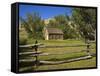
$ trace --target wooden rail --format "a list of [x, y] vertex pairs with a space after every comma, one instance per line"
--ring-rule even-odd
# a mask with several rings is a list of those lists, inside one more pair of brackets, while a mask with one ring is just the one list
[[34, 44], [24, 45], [20, 45], [19, 48], [35, 48], [33, 47], [44, 45], [41, 43], [37, 43], [39, 44]]
[[91, 46], [91, 44], [80, 44], [74, 45], [75, 44], [71, 45], [64, 45], [62, 46], [63, 45], [59, 46], [54, 45], [56, 46], [50, 45], [52, 46], [48, 45], [43, 45], [38, 47], [41, 48], [57, 48], [70, 47], [80, 47], [87, 46]]
[[87, 46], [91, 46], [91, 44], [79, 44], [75, 45], [77, 44], [69, 45], [62, 45], [58, 46], [54, 45], [56, 46], [50, 45], [45, 45], [41, 43], [40, 44], [38, 43], [39, 44], [34, 44], [24, 45], [20, 45], [19, 48], [33, 48], [37, 46], [40, 48], [57, 48], [61, 47], [59, 48], [64, 47], [76, 47]]
[[36, 54], [40, 54], [44, 52], [38, 51], [37, 53], [35, 52], [22, 52], [18, 54], [21, 55], [31, 55], [34, 54], [32, 55]]
[[93, 57], [91, 56], [85, 56], [83, 57], [82, 57], [71, 59], [60, 61], [40, 61], [41, 64], [46, 64], [50, 65], [59, 64], [71, 62], [76, 61], [87, 59], [89, 59]]

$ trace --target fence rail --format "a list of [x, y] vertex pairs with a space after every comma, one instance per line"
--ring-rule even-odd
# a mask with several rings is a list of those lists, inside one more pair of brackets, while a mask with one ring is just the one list
[[39, 44], [34, 44], [24, 45], [20, 45], [19, 48], [33, 48], [37, 46], [37, 47], [42, 48], [55, 48], [68, 47], [76, 47], [87, 46], [91, 46], [91, 44], [79, 44], [75, 45], [77, 44], [69, 45], [62, 45], [58, 46], [54, 45], [45, 45], [41, 43]]

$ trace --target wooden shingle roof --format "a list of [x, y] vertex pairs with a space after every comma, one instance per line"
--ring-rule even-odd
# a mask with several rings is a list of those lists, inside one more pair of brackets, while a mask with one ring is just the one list
[[63, 31], [61, 29], [55, 28], [47, 28], [48, 33], [51, 34], [63, 34]]

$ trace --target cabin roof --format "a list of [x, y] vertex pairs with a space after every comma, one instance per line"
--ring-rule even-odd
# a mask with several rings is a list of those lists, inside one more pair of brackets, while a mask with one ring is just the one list
[[48, 33], [51, 34], [63, 34], [62, 30], [57, 28], [47, 28]]

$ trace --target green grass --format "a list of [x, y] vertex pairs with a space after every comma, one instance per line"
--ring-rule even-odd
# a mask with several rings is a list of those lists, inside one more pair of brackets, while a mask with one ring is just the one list
[[80, 52], [78, 53], [73, 53], [69, 54], [57, 55], [53, 55], [49, 56], [51, 55], [47, 56], [39, 56], [39, 60], [44, 60], [53, 61], [57, 61], [70, 59], [81, 57], [87, 55], [85, 52]]
[[[41, 48], [37, 50], [41, 51], [45, 53], [56, 54], [65, 53], [62, 55], [54, 55], [44, 56], [40, 56], [38, 57], [40, 61], [41, 60], [56, 61], [66, 60], [68, 59], [77, 58], [82, 56], [86, 56], [88, 54], [84, 51], [81, 51], [86, 49], [86, 47], [84, 46], [81, 46], [77, 47], [71, 47], [55, 48]], [[28, 70], [27, 71], [42, 70], [47, 70], [62, 69], [67, 69], [78, 68], [82, 68], [95, 67], [96, 65], [96, 58], [94, 57], [91, 59], [83, 60], [67, 63], [55, 65], [41, 65], [34, 69], [34, 66], [32, 66], [32, 63], [26, 63], [29, 65], [27, 66], [20, 67], [20, 71], [21, 70], [25, 68], [26, 69], [27, 67]], [[75, 45], [80, 44], [86, 44], [82, 41], [78, 40], [38, 40], [39, 43], [43, 43], [45, 45], [49, 45], [51, 46], [60, 45], [58, 46], [63, 45], [68, 45], [77, 44]], [[94, 44], [92, 44], [91, 48], [95, 48], [91, 50], [91, 53], [96, 53], [96, 45]], [[27, 55], [22, 57], [23, 58], [32, 59], [30, 58], [34, 59], [34, 57]], [[35, 40], [30, 39], [28, 42], [28, 44], [32, 44], [35, 43]], [[27, 49], [28, 50], [23, 49], [26, 51], [31, 51]], [[28, 69], [30, 66], [31, 68], [32, 69]], [[22, 66], [24, 64], [23, 62]], [[33, 51], [35, 50], [30, 50]], [[75, 52], [77, 53], [72, 53]]]
[[[84, 44], [84, 42], [79, 40], [38, 40], [37, 39], [38, 43], [42, 43], [48, 45], [58, 45], [59, 42], [59, 46], [60, 45], [73, 44], [81, 44], [79, 43]], [[27, 44], [34, 44], [36, 40], [30, 39], [27, 41]]]

